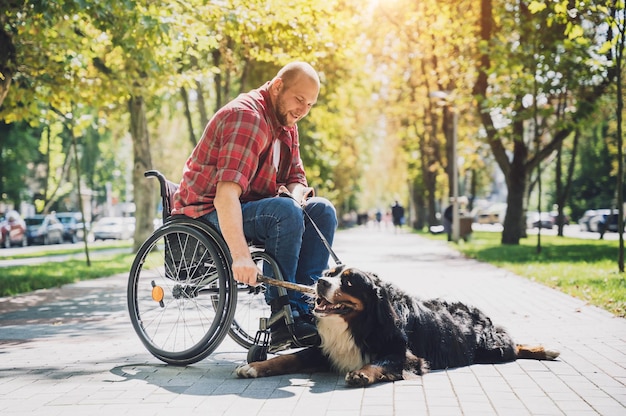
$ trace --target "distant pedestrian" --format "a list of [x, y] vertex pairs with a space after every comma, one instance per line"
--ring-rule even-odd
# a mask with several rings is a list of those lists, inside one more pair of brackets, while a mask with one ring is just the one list
[[375, 214], [375, 217], [377, 228], [381, 228], [382, 217], [382, 213], [380, 209], [378, 209]]
[[392, 206], [392, 213], [391, 211], [393, 224], [396, 231], [400, 229], [402, 226], [404, 222], [404, 207], [396, 200]]

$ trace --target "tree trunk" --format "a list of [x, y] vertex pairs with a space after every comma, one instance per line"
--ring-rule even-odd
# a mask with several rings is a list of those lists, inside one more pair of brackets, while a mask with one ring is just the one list
[[412, 204], [414, 208], [415, 214], [414, 221], [412, 225], [414, 229], [418, 230], [422, 230], [426, 224], [426, 214], [427, 212], [425, 204], [424, 191], [424, 187], [419, 179], [414, 179], [412, 182]]
[[558, 147], [557, 151], [557, 155], [555, 177], [556, 192], [557, 214], [556, 220], [557, 230], [557, 235], [563, 237], [563, 228], [564, 224], [563, 217], [563, 200], [562, 195], [564, 194], [562, 172], [562, 159], [563, 147], [562, 142]]
[[87, 223], [84, 209], [84, 205], [82, 195], [81, 178], [80, 161], [78, 151], [77, 139], [71, 127], [68, 131], [71, 137], [72, 141], [72, 146], [74, 157], [74, 161], [76, 176], [76, 187], [78, 195], [78, 200], [79, 210], [81, 214], [83, 227], [82, 226], [83, 236], [83, 243], [87, 266], [90, 267], [91, 265], [88, 241], [87, 234]]
[[[557, 179], [557, 197], [556, 202], [558, 206], [557, 220], [558, 232], [558, 236], [563, 236], [563, 231], [565, 220], [564, 208], [567, 200], [568, 200], [571, 189], [575, 166], [578, 144], [580, 135], [579, 130], [576, 130], [573, 139], [571, 154], [566, 173], [563, 185], [560, 178]], [[558, 164], [561, 165], [562, 153], [562, 145], [559, 148], [559, 159]], [[560, 169], [557, 165], [557, 169], [560, 170]]]
[[8, 93], [13, 77], [14, 70], [16, 67], [16, 51], [11, 36], [5, 31], [3, 26], [0, 24], [0, 73], [3, 76], [0, 76], [0, 106], [1, 106]]
[[[217, 112], [222, 106], [222, 76], [221, 72], [215, 72], [214, 76], [215, 100], [215, 105], [214, 112]], [[212, 51], [212, 59], [214, 67], [219, 69], [221, 61], [221, 53], [218, 48]]]
[[208, 123], [209, 121], [206, 108], [206, 104], [204, 96], [203, 87], [202, 83], [200, 81], [196, 81], [197, 103], [198, 111], [200, 115], [200, 125], [203, 130]]
[[427, 222], [429, 226], [437, 225], [436, 212], [436, 173], [432, 172], [430, 168], [433, 164], [432, 149], [432, 140], [428, 141], [426, 140], [425, 135], [420, 135], [419, 142], [421, 161], [421, 171], [423, 180], [425, 199], [427, 210]]
[[528, 150], [520, 137], [514, 144], [513, 160], [508, 166], [509, 171], [506, 177], [508, 191], [507, 200], [507, 207], [501, 240], [502, 244], [507, 244], [518, 245], [520, 238], [525, 236], [526, 223], [525, 219], [526, 203], [525, 195], [528, 184], [528, 167], [525, 162], [527, 157]]
[[135, 208], [135, 224], [134, 245], [133, 249], [136, 253], [140, 246], [150, 235], [154, 230], [153, 221], [156, 211], [156, 203], [154, 195], [154, 187], [149, 184], [144, 176], [144, 172], [152, 168], [148, 128], [145, 105], [143, 97], [132, 96], [128, 102], [130, 117], [130, 131], [133, 143], [133, 169], [132, 173], [133, 189]]
[[454, 122], [453, 120], [454, 116], [453, 112], [458, 110], [447, 104], [443, 109], [442, 127], [445, 139], [445, 152], [446, 158], [445, 169], [448, 180], [448, 193], [449, 199], [451, 202], [454, 195], [453, 185], [455, 181], [453, 177], [454, 173], [454, 163], [457, 162], [453, 160], [455, 152], [453, 135], [455, 134], [454, 129]]
[[188, 125], [189, 134], [189, 138], [192, 145], [192, 147], [196, 147], [197, 141], [194, 130], [193, 121], [189, 104], [189, 99], [187, 91], [185, 87], [181, 87], [180, 90], [182, 101], [183, 99], [185, 117]]
[[617, 103], [616, 108], [617, 130], [618, 168], [617, 188], [618, 210], [619, 215], [618, 220], [619, 240], [618, 263], [618, 269], [620, 273], [624, 273], [625, 269], [624, 260], [624, 239], [622, 231], [624, 230], [624, 197], [623, 193], [624, 171], [623, 146], [622, 127], [622, 120], [624, 104], [623, 99], [622, 71], [623, 63], [623, 56], [626, 32], [626, 24], [622, 18], [622, 22], [620, 28], [620, 40], [618, 43], [616, 60], [617, 64], [617, 74], [616, 78], [617, 92]]

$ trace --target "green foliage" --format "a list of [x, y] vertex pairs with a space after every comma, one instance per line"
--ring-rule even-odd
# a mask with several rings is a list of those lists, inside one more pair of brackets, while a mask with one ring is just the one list
[[616, 185], [615, 170], [612, 163], [613, 158], [608, 137], [608, 122], [605, 118], [583, 130], [584, 139], [579, 143], [579, 157], [576, 169], [577, 174], [573, 180], [569, 203], [572, 209], [573, 219], [579, 218], [585, 210], [616, 207], [615, 191]]
[[[188, 0], [175, 2], [132, 0], [109, 2], [91, 0], [27, 1], [11, 2], [0, 13], [0, 24], [12, 37], [17, 59], [12, 87], [0, 110], [0, 119], [10, 123], [20, 120], [51, 129], [53, 148], [45, 154], [48, 162], [47, 194], [58, 186], [57, 198], [65, 195], [72, 173], [62, 169], [67, 159], [69, 134], [64, 134], [60, 122], [78, 138], [83, 179], [103, 202], [106, 182], [112, 183], [117, 199], [126, 197], [128, 166], [136, 169], [128, 136], [127, 102], [131, 96], [143, 97], [147, 106], [154, 166], [177, 180], [189, 145], [180, 145], [186, 126], [181, 120], [180, 87], [203, 93], [212, 109], [269, 79], [283, 63], [296, 59], [310, 61], [323, 77], [319, 103], [300, 125], [302, 153], [312, 185], [335, 202], [340, 210], [370, 209], [412, 189], [418, 192], [417, 200], [440, 200], [449, 190], [445, 171], [450, 156], [443, 133], [447, 125], [429, 92], [453, 89], [460, 118], [458, 152], [463, 161], [460, 173], [472, 172], [471, 191], [483, 196], [490, 190], [494, 148], [502, 152], [495, 156], [505, 174], [509, 167], [503, 165], [525, 142], [515, 121], [529, 125], [534, 115], [531, 100], [541, 104], [537, 109], [543, 135], [538, 149], [529, 144], [526, 159], [514, 161], [531, 169], [551, 152], [544, 150], [561, 131], [574, 128], [596, 105], [611, 106], [591, 93], [604, 81], [608, 68], [604, 53], [617, 43], [602, 43], [609, 10], [604, 2], [579, 2], [574, 9], [567, 0], [519, 2], [493, 1], [495, 31], [491, 41], [479, 40], [480, 4], [469, 0], [416, 2], [405, 0], [366, 3], [356, 0], [295, 0], [287, 6], [276, 0]], [[607, 146], [608, 154], [581, 163], [579, 182], [572, 187], [574, 211], [583, 209], [584, 202], [605, 200], [613, 186], [604, 170], [616, 148]], [[485, 140], [489, 127], [472, 110], [476, 73], [483, 50], [489, 53], [487, 112], [494, 115], [497, 133]], [[6, 164], [12, 183], [19, 183], [25, 175]], [[202, 132], [199, 114], [193, 113], [192, 129]], [[200, 111], [200, 103], [191, 98], [191, 106]], [[9, 181], [2, 180], [0, 190], [4, 193]], [[584, 149], [583, 158], [597, 155]], [[29, 150], [46, 147], [28, 144]]]
[[24, 123], [7, 124], [0, 121], [0, 201], [7, 203], [12, 203], [15, 207], [19, 207], [21, 201], [28, 200], [27, 190], [24, 186], [24, 179], [30, 176], [28, 173], [28, 164], [38, 159], [38, 154], [37, 150], [41, 131], [38, 129], [33, 129]]

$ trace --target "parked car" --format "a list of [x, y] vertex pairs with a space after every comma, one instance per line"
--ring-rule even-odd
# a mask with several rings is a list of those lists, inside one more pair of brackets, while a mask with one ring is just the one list
[[[559, 222], [559, 216], [558, 211], [551, 211], [550, 214], [554, 226], [558, 226]], [[562, 219], [563, 225], [569, 225], [570, 221], [569, 216], [564, 213]]]
[[597, 215], [597, 211], [595, 210], [586, 210], [578, 221], [579, 226], [581, 231], [591, 231], [589, 223], [591, 219], [592, 218]]
[[552, 217], [549, 212], [542, 212], [540, 213], [536, 211], [529, 211], [527, 214], [527, 228], [537, 228], [552, 229], [554, 224]]
[[599, 225], [601, 221], [605, 221], [605, 217], [611, 213], [611, 209], [594, 209], [594, 215], [589, 218], [588, 223], [588, 231], [593, 232], [600, 232]]
[[28, 243], [26, 235], [26, 226], [23, 220], [17, 211], [8, 211], [7, 216], [0, 216], [0, 247], [9, 248], [12, 246], [27, 246]]
[[93, 235], [95, 240], [105, 240], [109, 239], [126, 240], [133, 237], [135, 228], [135, 217], [103, 217], [96, 222], [93, 227]]
[[29, 245], [36, 244], [41, 244], [45, 245], [52, 244], [59, 244], [63, 242], [63, 226], [57, 218], [53, 215], [35, 215], [30, 217], [25, 218], [27, 239]]
[[479, 224], [502, 224], [504, 220], [506, 214], [507, 204], [503, 203], [496, 203], [486, 207], [481, 208], [473, 212], [474, 221]]
[[619, 213], [617, 209], [602, 209], [596, 211], [596, 215], [592, 217], [589, 221], [589, 230], [593, 232], [618, 232], [618, 223]]
[[63, 226], [64, 228], [63, 235], [63, 239], [72, 243], [75, 243], [84, 239], [84, 227], [82, 219], [82, 216], [80, 212], [65, 212], [61, 213], [56, 213], [56, 216]]

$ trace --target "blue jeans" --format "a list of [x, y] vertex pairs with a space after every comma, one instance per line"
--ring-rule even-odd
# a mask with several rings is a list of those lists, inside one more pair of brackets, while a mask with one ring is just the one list
[[[335, 209], [328, 199], [317, 197], [310, 198], [302, 209], [292, 198], [274, 197], [251, 202], [242, 203], [243, 227], [246, 239], [254, 243], [263, 245], [266, 252], [276, 260], [281, 270], [284, 280], [306, 285], [313, 285], [329, 265], [329, 252], [309, 219], [304, 216], [303, 208], [309, 214], [328, 242], [332, 244], [337, 222]], [[295, 316], [310, 313], [310, 298], [300, 292], [288, 291], [290, 303]], [[220, 231], [217, 212], [213, 211], [204, 217]], [[266, 292], [266, 299], [268, 303], [277, 298], [277, 287], [269, 286]]]

